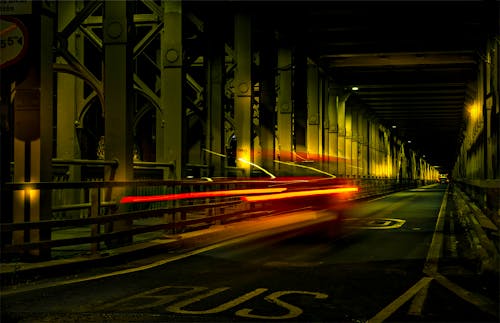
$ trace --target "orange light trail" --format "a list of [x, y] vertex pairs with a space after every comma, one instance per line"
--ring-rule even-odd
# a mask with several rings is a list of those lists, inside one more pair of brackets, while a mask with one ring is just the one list
[[[209, 191], [203, 192], [196, 192], [173, 194], [158, 195], [144, 196], [127, 196], [123, 197], [119, 202], [123, 204], [128, 203], [140, 203], [149, 202], [168, 201], [184, 199], [214, 197], [229, 196], [246, 195], [255, 194], [278, 193], [283, 192], [287, 190], [287, 188], [265, 188], [261, 189], [252, 189], [230, 190]], [[266, 195], [260, 195], [264, 197], [268, 195]]]
[[313, 196], [322, 195], [343, 193], [354, 192], [358, 191], [358, 187], [345, 187], [341, 188], [328, 189], [314, 190], [306, 190], [295, 192], [291, 192], [272, 194], [267, 195], [247, 196], [242, 196], [241, 199], [248, 202], [259, 202], [267, 200], [283, 199], [297, 197]]

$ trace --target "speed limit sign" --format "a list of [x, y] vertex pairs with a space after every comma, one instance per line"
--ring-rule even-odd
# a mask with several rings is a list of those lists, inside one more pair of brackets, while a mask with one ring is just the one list
[[18, 19], [4, 16], [5, 17], [0, 17], [0, 69], [15, 63], [25, 55], [27, 48], [27, 30], [23, 23]]

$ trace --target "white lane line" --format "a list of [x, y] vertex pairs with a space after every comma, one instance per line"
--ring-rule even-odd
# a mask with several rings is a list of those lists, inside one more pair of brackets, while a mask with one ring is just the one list
[[419, 281], [391, 303], [383, 309], [372, 318], [367, 321], [369, 323], [377, 323], [382, 322], [388, 318], [404, 304], [423, 288], [429, 284], [433, 279], [432, 277], [422, 277]]
[[429, 285], [426, 285], [417, 293], [413, 299], [409, 309], [408, 312], [409, 315], [420, 316], [427, 296]]
[[446, 288], [451, 291], [464, 300], [474, 305], [484, 312], [499, 318], [499, 312], [498, 303], [492, 300], [485, 296], [467, 290], [454, 283], [449, 280], [444, 276], [438, 273], [434, 273], [432, 278], [436, 280], [440, 284]]
[[443, 197], [434, 232], [430, 248], [429, 249], [424, 267], [426, 272], [433, 273], [437, 273], [438, 262], [441, 255], [443, 242], [443, 235], [445, 215], [447, 202], [448, 194], [449, 189], [447, 188]]
[[251, 239], [258, 236], [254, 234], [250, 237], [241, 237], [236, 239], [232, 239], [211, 245], [200, 249], [194, 250], [149, 264], [138, 267], [126, 269], [104, 274], [88, 277], [55, 282], [50, 282], [37, 285], [36, 286], [16, 287], [10, 290], [0, 291], [0, 296], [4, 296], [27, 292], [42, 289], [90, 281], [132, 273], [141, 271], [153, 268], [172, 262], [205, 252], [228, 245]]
[[[87, 277], [55, 282], [42, 283], [37, 285], [20, 287], [16, 285], [13, 289], [0, 291], [0, 297], [37, 290], [47, 288], [72, 284], [90, 281], [137, 272], [153, 268], [189, 257], [195, 255], [209, 251], [229, 245], [257, 239], [281, 232], [285, 232], [294, 228], [311, 222], [313, 218], [317, 218], [316, 214], [311, 213], [307, 218], [307, 221], [294, 223], [292, 218], [290, 218], [290, 222], [284, 222], [281, 227], [273, 228], [268, 228], [261, 232], [250, 232], [241, 237], [229, 239], [218, 243], [177, 255], [149, 264], [138, 267], [121, 270], [104, 274]], [[302, 214], [301, 218], [305, 218]]]
[[[448, 194], [448, 186], [443, 197], [431, 244], [427, 255], [426, 262], [424, 265], [424, 271], [428, 272], [431, 275], [437, 272], [439, 259], [441, 255], [443, 243], [443, 233], [446, 209]], [[420, 290], [413, 300], [408, 311], [408, 315], [420, 316], [428, 293], [428, 286]]]

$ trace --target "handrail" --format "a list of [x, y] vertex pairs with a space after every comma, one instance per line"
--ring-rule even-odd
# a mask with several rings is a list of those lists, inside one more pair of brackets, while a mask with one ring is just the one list
[[88, 165], [107, 166], [118, 167], [118, 163], [119, 164], [118, 160], [100, 160], [78, 159], [65, 159], [53, 158], [52, 161], [53, 164], [62, 165]]
[[154, 162], [138, 161], [134, 161], [133, 164], [133, 166], [145, 167], [149, 168], [160, 167], [166, 167], [172, 169], [175, 167], [175, 163], [171, 162]]
[[[52, 236], [53, 241], [10, 242], [10, 245], [2, 241], [1, 252], [14, 252], [59, 246], [68, 246], [88, 243], [92, 244], [89, 248], [93, 254], [99, 251], [101, 241], [107, 242], [117, 237], [135, 238], [136, 234], [155, 232], [163, 230], [175, 230], [193, 225], [210, 225], [217, 221], [233, 220], [255, 216], [255, 211], [264, 206], [250, 206], [242, 201], [236, 196], [230, 198], [226, 197], [187, 199], [173, 203], [160, 202], [154, 205], [155, 209], [138, 210], [135, 206], [130, 207], [125, 206], [116, 213], [101, 212], [110, 206], [119, 206], [117, 201], [102, 201], [100, 191], [114, 187], [127, 187], [134, 191], [142, 187], [146, 188], [147, 194], [160, 194], [212, 189], [218, 190], [237, 187], [264, 187], [276, 184], [277, 180], [265, 179], [216, 179], [212, 182], [204, 180], [192, 179], [172, 180], [153, 180], [57, 182], [14, 182], [8, 183], [2, 188], [13, 191], [34, 189], [39, 190], [53, 190], [76, 189], [86, 190], [86, 200], [77, 201], [73, 204], [53, 206], [52, 212], [63, 212], [71, 210], [88, 209], [89, 213], [77, 218], [46, 220], [30, 222], [0, 223], [0, 232], [5, 233], [17, 231], [42, 230], [53, 230], [54, 234], [61, 232], [73, 232], [73, 227], [81, 227], [90, 228], [90, 232], [83, 233], [77, 230], [75, 236], [65, 234]], [[391, 181], [380, 183], [376, 180], [366, 179], [359, 179], [357, 185], [363, 188], [360, 193], [364, 196], [371, 194], [375, 191], [384, 192], [397, 189]], [[118, 231], [108, 231], [107, 225], [119, 221], [130, 221], [148, 219], [156, 219], [155, 221], [135, 222], [124, 231], [123, 227]], [[154, 187], [160, 187], [160, 189], [148, 190]], [[198, 228], [188, 227], [193, 230]]]

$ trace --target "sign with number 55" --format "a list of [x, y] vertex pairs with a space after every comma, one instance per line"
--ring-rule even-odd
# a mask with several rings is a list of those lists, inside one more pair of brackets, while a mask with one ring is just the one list
[[27, 48], [27, 41], [28, 35], [27, 30], [23, 23], [18, 19], [4, 16], [5, 17], [0, 17], [0, 68], [6, 67], [15, 63], [25, 55]]

